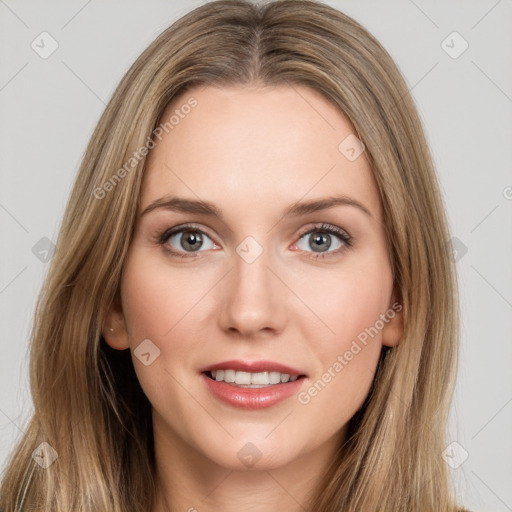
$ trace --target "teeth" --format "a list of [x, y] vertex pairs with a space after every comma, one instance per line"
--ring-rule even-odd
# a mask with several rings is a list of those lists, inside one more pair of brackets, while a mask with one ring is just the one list
[[236, 374], [235, 370], [224, 370], [224, 382], [232, 383], [235, 382], [235, 374]]
[[278, 372], [254, 372], [236, 371], [232, 369], [228, 369], [226, 370], [218, 370], [210, 372], [214, 380], [219, 381], [236, 384], [237, 385], [255, 388], [289, 382], [294, 382], [298, 377], [297, 375], [293, 376]]
[[269, 372], [269, 380], [270, 384], [276, 384], [280, 383], [281, 379], [281, 374], [278, 372]]
[[[251, 380], [251, 375], [249, 372], [237, 371], [235, 375], [235, 383], [238, 384], [245, 384], [247, 385], [252, 383]], [[255, 384], [259, 384], [261, 383], [255, 382], [253, 383]]]

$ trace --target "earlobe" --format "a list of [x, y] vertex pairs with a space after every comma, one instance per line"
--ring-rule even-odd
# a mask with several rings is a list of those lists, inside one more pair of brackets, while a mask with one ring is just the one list
[[124, 350], [129, 348], [128, 336], [124, 317], [120, 301], [117, 297], [108, 308], [102, 328], [102, 334], [104, 339], [111, 348], [118, 350]]
[[399, 294], [395, 288], [389, 306], [385, 314], [385, 324], [382, 330], [382, 344], [389, 347], [395, 347], [401, 340], [403, 333], [403, 308], [400, 294]]

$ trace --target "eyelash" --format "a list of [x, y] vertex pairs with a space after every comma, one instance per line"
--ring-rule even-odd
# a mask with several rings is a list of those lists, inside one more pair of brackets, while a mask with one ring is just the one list
[[[304, 251], [310, 253], [310, 258], [317, 260], [339, 255], [347, 249], [352, 247], [352, 237], [345, 231], [333, 225], [322, 223], [322, 224], [306, 230], [298, 235], [299, 240], [305, 236], [316, 232], [323, 233], [328, 233], [337, 236], [343, 244], [340, 248], [334, 251], [323, 253], [311, 253]], [[190, 253], [178, 251], [169, 248], [168, 241], [171, 236], [188, 231], [198, 232], [211, 238], [207, 233], [194, 224], [185, 224], [167, 230], [158, 237], [158, 242], [171, 256], [180, 258], [195, 257], [200, 256], [196, 253]]]

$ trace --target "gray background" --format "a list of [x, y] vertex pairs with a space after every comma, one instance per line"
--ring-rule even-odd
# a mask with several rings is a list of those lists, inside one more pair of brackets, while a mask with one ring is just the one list
[[[450, 442], [456, 442], [443, 455], [453, 470], [459, 496], [472, 511], [512, 511], [512, 349], [510, 344], [512, 299], [511, 251], [512, 163], [512, 2], [507, 0], [457, 1], [391, 1], [348, 0], [327, 2], [357, 19], [378, 38], [396, 60], [409, 85], [420, 110], [441, 183], [455, 245], [462, 300], [462, 335], [461, 364], [450, 429]], [[28, 384], [28, 339], [36, 297], [47, 269], [49, 240], [55, 241], [66, 201], [88, 139], [114, 87], [140, 52], [170, 23], [203, 1], [84, 1], [48, 2], [0, 0], [0, 173], [0, 221], [2, 240], [0, 255], [0, 466], [3, 470], [7, 454], [22, 432], [32, 408]], [[45, 60], [30, 46], [34, 40], [39, 52], [50, 49], [50, 39], [39, 35], [45, 30], [59, 43], [56, 51]], [[469, 48], [458, 56], [467, 41]]]

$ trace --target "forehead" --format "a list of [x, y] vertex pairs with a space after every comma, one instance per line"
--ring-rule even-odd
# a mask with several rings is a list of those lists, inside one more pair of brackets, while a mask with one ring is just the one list
[[352, 196], [367, 205], [376, 219], [380, 219], [380, 201], [372, 172], [364, 153], [354, 160], [350, 160], [342, 151], [346, 145], [343, 141], [352, 141], [356, 133], [349, 120], [332, 104], [318, 92], [296, 84], [271, 87], [252, 87], [242, 86], [224, 87], [204, 86], [193, 88], [173, 100], [162, 117], [161, 124], [170, 121], [148, 156], [141, 199], [141, 211], [150, 202], [168, 194], [195, 199], [200, 198], [227, 207], [257, 210], [280, 205], [285, 206], [302, 198], [311, 199], [337, 193]]

